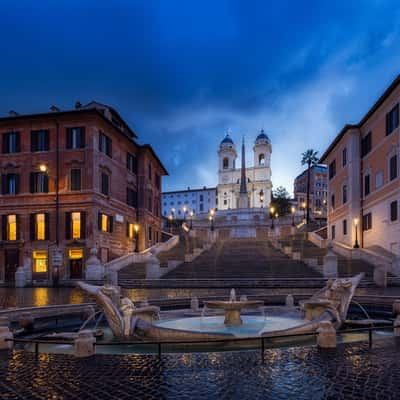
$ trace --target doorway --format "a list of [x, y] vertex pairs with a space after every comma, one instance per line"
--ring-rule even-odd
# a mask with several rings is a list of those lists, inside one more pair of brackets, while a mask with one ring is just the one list
[[19, 250], [15, 249], [6, 249], [5, 252], [5, 281], [6, 283], [15, 281], [15, 273], [18, 267], [19, 261]]
[[83, 249], [70, 249], [68, 252], [69, 259], [70, 275], [70, 279], [82, 279], [83, 275]]

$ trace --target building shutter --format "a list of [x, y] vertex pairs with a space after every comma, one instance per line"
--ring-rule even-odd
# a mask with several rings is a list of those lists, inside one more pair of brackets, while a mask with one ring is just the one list
[[66, 240], [72, 239], [71, 238], [71, 212], [66, 212], [65, 215], [65, 236]]
[[20, 132], [17, 132], [15, 133], [16, 137], [16, 152], [20, 152], [21, 150]]
[[45, 213], [45, 240], [50, 240], [50, 217], [49, 213]]
[[44, 150], [47, 151], [49, 150], [50, 137], [49, 132], [47, 129], [43, 134], [44, 134]]
[[15, 174], [14, 177], [15, 175], [15, 194], [19, 194], [20, 178], [19, 174]]
[[9, 143], [9, 135], [8, 133], [4, 133], [2, 136], [2, 152], [4, 153], [8, 153], [9, 146], [8, 141]]
[[44, 192], [47, 193], [48, 193], [49, 189], [49, 180], [47, 174], [44, 174]]
[[106, 137], [106, 151], [108, 156], [111, 157], [112, 157], [112, 140], [108, 137]]
[[81, 212], [80, 214], [81, 224], [81, 228], [80, 237], [81, 239], [85, 239], [86, 237], [86, 212]]
[[37, 141], [38, 135], [35, 133], [37, 132], [31, 131], [31, 151], [33, 152], [37, 151]]
[[20, 219], [20, 215], [16, 214], [16, 239], [19, 240], [20, 240], [21, 237], [20, 232], [21, 234]]
[[108, 232], [111, 233], [113, 232], [113, 218], [114, 217], [110, 216], [108, 218]]
[[1, 180], [1, 184], [2, 186], [1, 191], [4, 196], [5, 193], [6, 195], [8, 191], [7, 184], [7, 176], [6, 174], [2, 174]]
[[30, 240], [32, 241], [36, 240], [36, 218], [35, 220], [36, 214], [30, 214]]
[[66, 147], [67, 149], [71, 149], [72, 147], [72, 132], [71, 128], [67, 128], [66, 131]]
[[101, 231], [101, 227], [102, 213], [100, 212], [98, 212], [98, 230]]
[[35, 193], [35, 174], [36, 173], [32, 172], [30, 174], [30, 193]]
[[83, 128], [80, 128], [80, 147], [83, 148], [84, 148], [86, 144], [85, 135], [85, 127], [81, 127]]
[[2, 215], [2, 240], [7, 240], [7, 215]]

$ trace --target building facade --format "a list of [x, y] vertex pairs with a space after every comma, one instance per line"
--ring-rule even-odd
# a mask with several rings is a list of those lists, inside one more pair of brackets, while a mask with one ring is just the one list
[[[0, 120], [0, 132], [2, 147], [0, 162], [1, 183], [0, 211], [2, 232], [0, 254], [0, 281], [13, 282], [17, 267], [23, 266], [31, 273], [32, 282], [48, 282], [61, 279], [78, 279], [84, 276], [85, 261], [91, 248], [96, 247], [101, 261], [106, 262], [133, 250], [137, 237], [139, 249], [143, 249], [161, 239], [161, 192], [162, 178], [167, 172], [150, 145], [138, 145], [136, 135], [113, 108], [94, 102], [84, 106], [77, 102], [75, 110], [61, 111], [52, 106], [52, 112], [32, 115], [19, 115], [15, 113]], [[138, 237], [134, 231], [135, 223], [139, 226]]]
[[[256, 139], [253, 147], [254, 161], [253, 167], [246, 168], [245, 173], [247, 181], [248, 204], [250, 208], [256, 208], [269, 207], [271, 200], [272, 183], [271, 180], [271, 160], [272, 146], [270, 140], [263, 130], [262, 130]], [[226, 210], [239, 208], [241, 169], [236, 167], [237, 153], [235, 144], [228, 134], [220, 144], [218, 152], [219, 161], [218, 178], [217, 195], [218, 201], [217, 206], [218, 210]]]
[[217, 206], [216, 187], [210, 188], [204, 187], [201, 189], [189, 189], [180, 191], [162, 192], [162, 215], [167, 218], [171, 215], [178, 219], [183, 219], [186, 211], [186, 218], [192, 211], [194, 215], [205, 213], [208, 213], [210, 209], [215, 209]]
[[[311, 167], [310, 176], [310, 204], [309, 206], [312, 216], [324, 218], [326, 217], [327, 203], [327, 167], [323, 165], [315, 165]], [[294, 179], [294, 185], [295, 207], [298, 212], [306, 212], [307, 194], [307, 187], [308, 173], [307, 169]]]
[[365, 248], [379, 247], [396, 255], [400, 255], [400, 229], [399, 214], [400, 192], [399, 164], [400, 150], [399, 110], [400, 94], [400, 75], [393, 82], [358, 124], [345, 126], [325, 152], [320, 161], [328, 165], [328, 233], [330, 239], [352, 246], [356, 245], [356, 233], [358, 245]]

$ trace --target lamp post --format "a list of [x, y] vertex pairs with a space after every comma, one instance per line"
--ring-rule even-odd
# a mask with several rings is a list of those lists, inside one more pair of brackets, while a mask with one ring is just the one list
[[292, 227], [295, 227], [294, 215], [295, 213], [295, 207], [293, 206], [291, 207], [292, 219]]
[[172, 233], [172, 226], [173, 220], [173, 216], [171, 213], [168, 217], [169, 225], [170, 229], [170, 233]]
[[264, 194], [263, 190], [261, 189], [259, 193], [260, 198], [261, 208], [263, 208]]
[[355, 242], [353, 248], [359, 248], [358, 239], [358, 222], [359, 222], [358, 218], [354, 218], [353, 223], [354, 221], [355, 231]]
[[186, 222], [186, 217], [187, 207], [185, 206], [184, 205], [182, 209], [183, 211], [183, 222]]
[[210, 229], [212, 231], [214, 231], [214, 215], [215, 213], [214, 209], [211, 209], [209, 213]]
[[[54, 178], [55, 184], [55, 243], [56, 247], [52, 259], [52, 276], [53, 286], [58, 286], [59, 276], [59, 269], [62, 265], [62, 254], [59, 249], [59, 190], [58, 167], [58, 160], [57, 165], [56, 176], [50, 176], [47, 165], [43, 163], [39, 165], [39, 171], [47, 176], [47, 179]], [[57, 152], [58, 150], [58, 144], [57, 146]]]
[[274, 229], [274, 215], [275, 209], [272, 205], [269, 209], [270, 213], [271, 223], [271, 229]]
[[190, 229], [194, 228], [193, 227], [193, 219], [194, 213], [192, 209], [189, 214], [190, 216]]
[[139, 233], [139, 224], [135, 223], [134, 226], [134, 230], [135, 236], [134, 234], [135, 242], [135, 247], [134, 251], [136, 254], [139, 250], [138, 251]]
[[306, 202], [304, 202], [302, 204], [303, 212], [304, 220], [306, 217], [306, 206], [307, 206]]

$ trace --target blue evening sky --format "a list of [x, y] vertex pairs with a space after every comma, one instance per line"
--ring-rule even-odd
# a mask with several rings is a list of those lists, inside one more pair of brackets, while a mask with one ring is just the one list
[[0, 0], [0, 115], [6, 115], [10, 109], [25, 113], [47, 111], [52, 103], [63, 109], [72, 108], [77, 99], [84, 103], [94, 99], [114, 106], [137, 132], [141, 143], [152, 143], [171, 175], [164, 180], [164, 190], [170, 190], [217, 184], [217, 148], [228, 129], [237, 143], [245, 136], [247, 144], [247, 163], [252, 163], [251, 146], [260, 129], [264, 128], [273, 142], [272, 177], [274, 187], [283, 185], [291, 192], [294, 177], [301, 172], [300, 153], [311, 147], [322, 153], [344, 124], [358, 121], [400, 71], [400, 0], [328, 0], [279, 1], [171, 0], [80, 1]]

